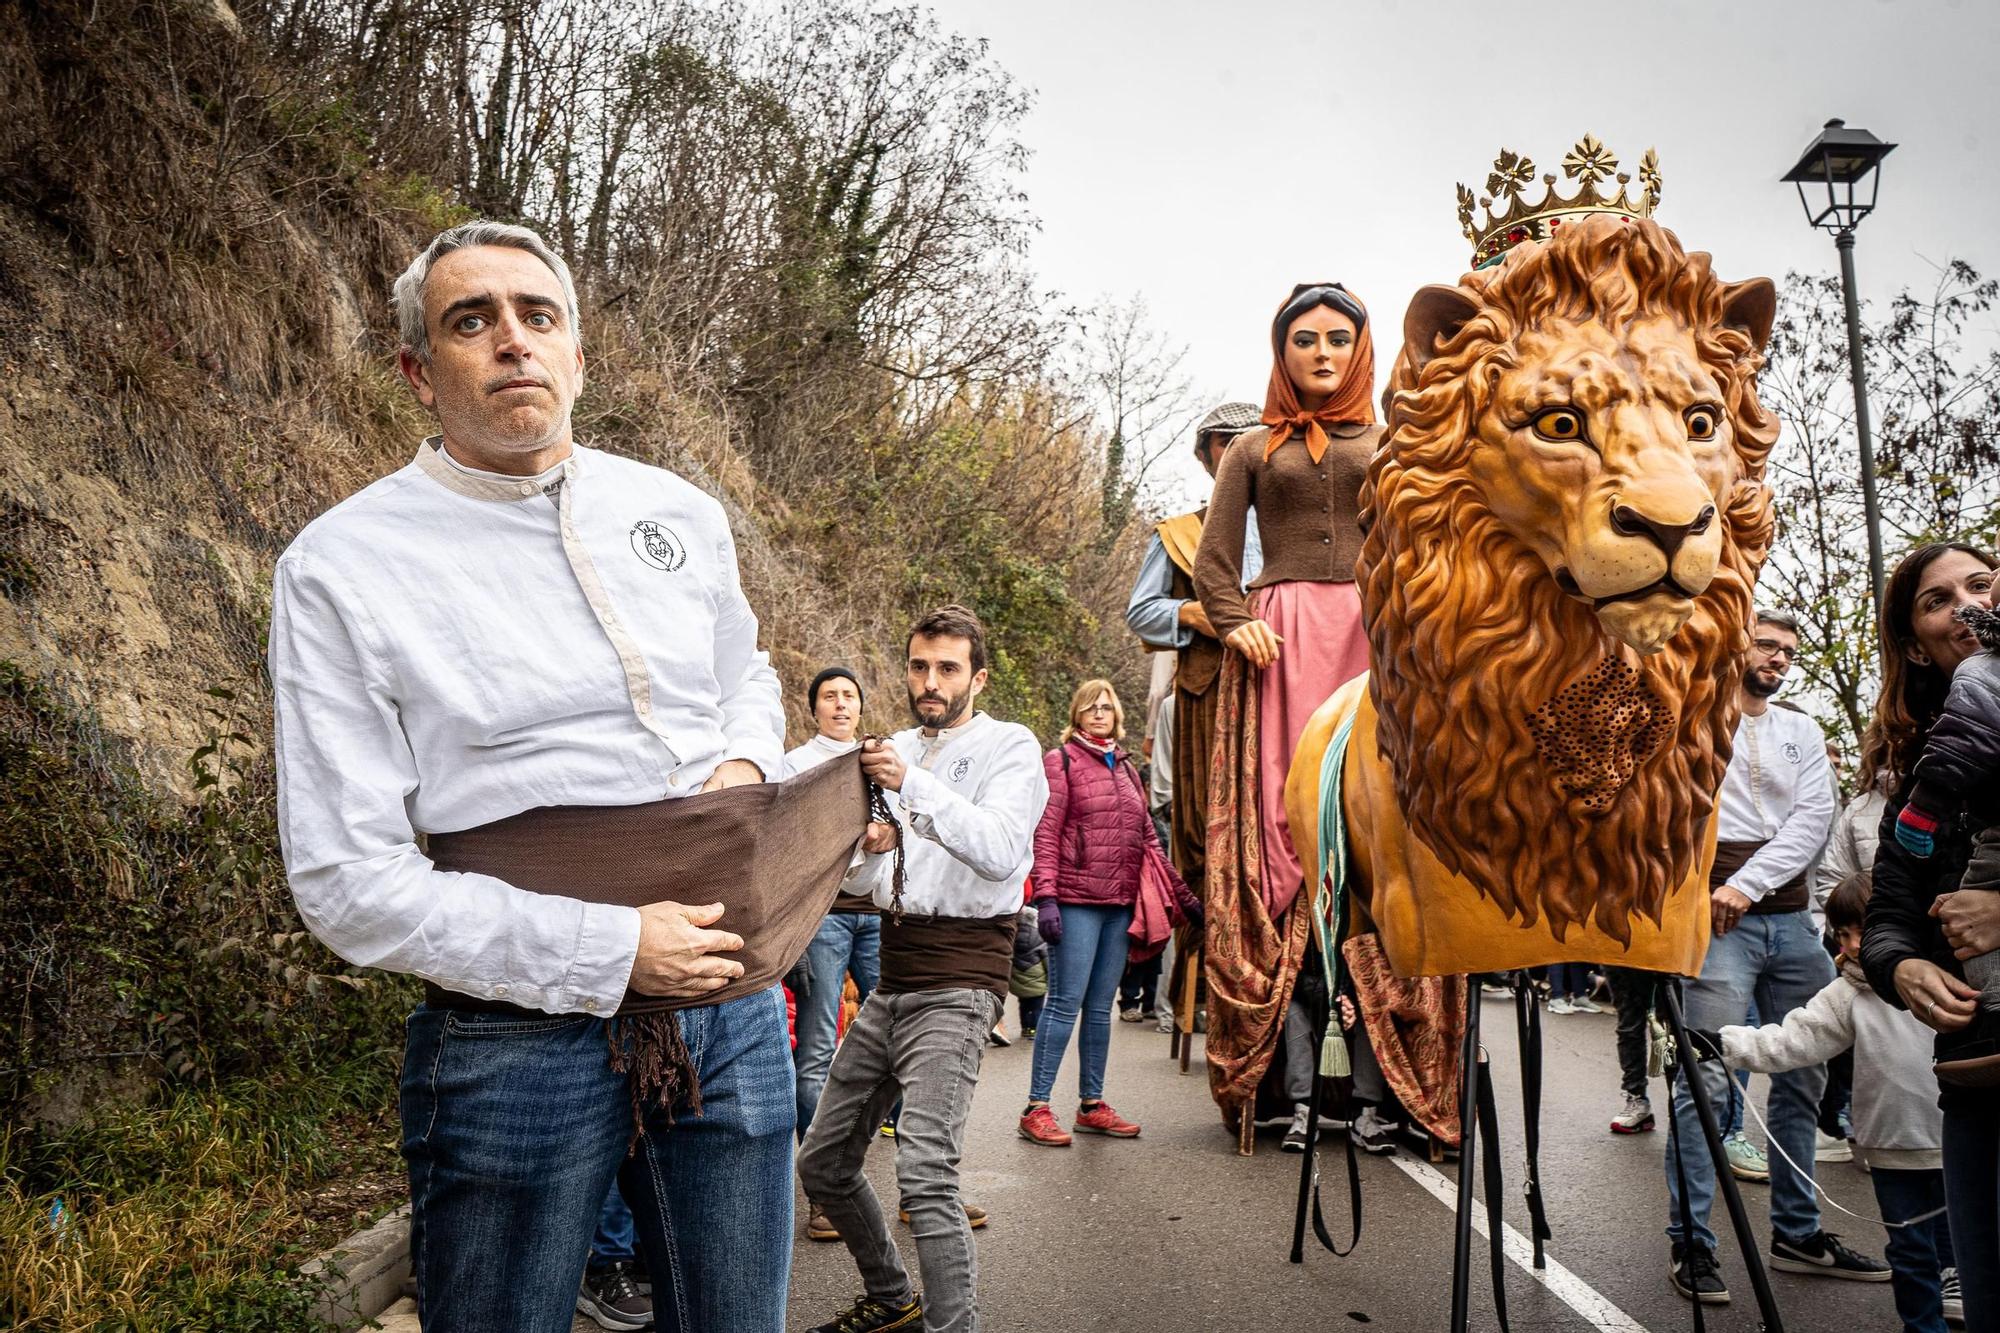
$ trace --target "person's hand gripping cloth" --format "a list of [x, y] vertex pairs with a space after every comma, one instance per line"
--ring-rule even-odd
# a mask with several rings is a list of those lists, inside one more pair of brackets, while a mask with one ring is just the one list
[[835, 897], [870, 818], [871, 795], [856, 752], [779, 783], [746, 784], [683, 798], [625, 807], [544, 807], [461, 832], [430, 835], [428, 852], [439, 870], [487, 874], [533, 892], [632, 907], [663, 901], [722, 903], [719, 926], [743, 937], [745, 948], [728, 956], [744, 965], [744, 974], [719, 990], [684, 998], [628, 994], [607, 1026], [611, 1068], [631, 1075], [635, 1141], [650, 1105], [670, 1113], [681, 1103], [700, 1114], [699, 1082], [672, 1011], [721, 1003], [770, 988], [800, 959]]

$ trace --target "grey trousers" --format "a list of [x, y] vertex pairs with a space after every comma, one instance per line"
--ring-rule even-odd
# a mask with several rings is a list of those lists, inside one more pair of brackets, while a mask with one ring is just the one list
[[[1305, 1005], [1294, 995], [1289, 1004], [1282, 1030], [1286, 1058], [1284, 1096], [1295, 1105], [1309, 1102], [1320, 1053]], [[1390, 1101], [1389, 1090], [1373, 1051], [1365, 1023], [1359, 1022], [1346, 1034], [1350, 1047], [1353, 1089], [1357, 1102], [1380, 1107]], [[1337, 1009], [1330, 1021], [1338, 1022]]]
[[1001, 998], [985, 990], [957, 989], [888, 995], [878, 990], [870, 995], [837, 1050], [811, 1127], [799, 1154], [798, 1169], [805, 1193], [822, 1208], [856, 1260], [867, 1294], [897, 1304], [911, 1299], [912, 1288], [877, 1197], [862, 1171], [866, 1150], [899, 1094], [903, 1105], [897, 1124], [896, 1167], [903, 1208], [909, 1212], [923, 1281], [924, 1329], [929, 1333], [974, 1333], [978, 1328], [976, 1251], [960, 1198], [958, 1168], [973, 1093], [989, 1032], [1000, 1017]]

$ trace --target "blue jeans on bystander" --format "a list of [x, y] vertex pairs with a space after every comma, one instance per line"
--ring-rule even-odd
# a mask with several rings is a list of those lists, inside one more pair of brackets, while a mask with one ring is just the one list
[[[1894, 1303], [1906, 1333], [1946, 1333], [1947, 1326], [1942, 1311], [1940, 1269], [1955, 1266], [1948, 1219], [1939, 1216], [1914, 1226], [1890, 1226], [1885, 1256], [1890, 1266]], [[1943, 1170], [1900, 1170], [1874, 1166], [1869, 1174], [1884, 1222], [1905, 1222], [1945, 1207]]]
[[[1763, 1019], [1774, 1023], [1806, 1003], [1834, 977], [1833, 968], [1807, 911], [1744, 916], [1735, 928], [1711, 942], [1700, 978], [1686, 984], [1681, 1005], [1689, 1028], [1714, 1029], [1742, 1022], [1753, 998]], [[1667, 1235], [1674, 1241], [1682, 1240], [1679, 1184], [1673, 1153], [1678, 1146], [1686, 1173], [1697, 1240], [1712, 1251], [1716, 1242], [1708, 1223], [1716, 1189], [1715, 1165], [1707, 1151], [1689, 1088], [1684, 1080], [1677, 1081], [1674, 1099], [1675, 1132], [1669, 1136], [1665, 1166], [1668, 1195]], [[1817, 1109], [1826, 1078], [1823, 1065], [1770, 1076], [1769, 1136], [1784, 1153], [1810, 1171], [1814, 1161]], [[1820, 1230], [1819, 1209], [1810, 1176], [1802, 1176], [1774, 1151], [1770, 1163], [1770, 1217], [1774, 1238], [1801, 1242]], [[1715, 1061], [1698, 1064], [1699, 1079], [1720, 1126], [1729, 1124], [1729, 1077]]]
[[782, 994], [774, 987], [733, 1001], [679, 1011], [678, 1022], [701, 1082], [702, 1115], [652, 1113], [636, 1153], [626, 1156], [632, 1129], [629, 1083], [608, 1068], [605, 1021], [582, 1014], [526, 1015], [419, 1007], [409, 1019], [399, 1108], [412, 1200], [412, 1261], [426, 1333], [567, 1333], [596, 1222], [615, 1177], [630, 1208], [654, 1288], [656, 1326], [665, 1333], [768, 1333], [783, 1326], [791, 1250], [791, 1139], [795, 1104]]
[[1029, 1101], [1048, 1102], [1073, 1030], [1082, 1022], [1078, 1039], [1080, 1097], [1087, 1101], [1101, 1098], [1109, 1051], [1112, 1010], [1131, 944], [1127, 935], [1133, 908], [1080, 904], [1061, 905], [1062, 935], [1050, 950], [1050, 991], [1037, 1026]]
[[587, 1265], [590, 1270], [595, 1271], [623, 1262], [630, 1262], [636, 1258], [638, 1244], [633, 1216], [614, 1179], [601, 1207]]
[[803, 1142], [824, 1087], [837, 1042], [839, 1008], [846, 975], [853, 973], [860, 1002], [864, 1004], [879, 983], [881, 922], [878, 915], [863, 913], [829, 913], [822, 921], [806, 953], [811, 988], [796, 1017], [797, 1137]]

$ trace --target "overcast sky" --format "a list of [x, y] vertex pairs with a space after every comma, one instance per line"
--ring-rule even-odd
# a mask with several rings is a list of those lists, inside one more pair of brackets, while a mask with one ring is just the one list
[[[1362, 296], [1379, 322], [1378, 373], [1387, 376], [1407, 298], [1421, 284], [1456, 281], [1471, 252], [1455, 221], [1455, 183], [1481, 189], [1498, 149], [1513, 148], [1550, 173], [1577, 138], [1594, 132], [1632, 173], [1646, 147], [1657, 147], [1665, 186], [1657, 217], [1730, 278], [1837, 269], [1831, 237], [1809, 230], [1792, 187], [1777, 180], [1832, 115], [1901, 145], [1884, 166], [1880, 207], [1860, 228], [1857, 258], [1864, 297], [1883, 299], [1905, 284], [1929, 285], [1933, 262], [1960, 256], [1986, 272], [2000, 270], [2000, 3], [1945, 0], [1501, 5], [1460, 0], [1195, 3], [1191, 0], [947, 0], [934, 6], [946, 27], [990, 40], [995, 59], [1037, 94], [1023, 137], [1033, 154], [1025, 188], [1043, 227], [1032, 256], [1041, 281], [1073, 301], [1143, 294], [1161, 331], [1191, 347], [1189, 365], [1201, 393], [1260, 401], [1269, 366], [1267, 320], [1296, 280], [1341, 280]], [[1191, 460], [1182, 488], [1196, 491]]]

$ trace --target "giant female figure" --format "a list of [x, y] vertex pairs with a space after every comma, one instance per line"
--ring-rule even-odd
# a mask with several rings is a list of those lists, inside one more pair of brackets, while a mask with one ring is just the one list
[[[1273, 365], [1261, 425], [1238, 437], [1220, 467], [1194, 570], [1196, 592], [1227, 651], [1220, 681], [1209, 804], [1207, 973], [1211, 994], [1207, 1050], [1212, 1094], [1232, 1123], [1245, 1112], [1272, 1060], [1282, 1029], [1287, 1042], [1286, 1101], [1299, 1104], [1309, 1095], [1314, 1050], [1308, 1021], [1292, 998], [1308, 927], [1304, 913], [1291, 911], [1305, 880], [1282, 799], [1288, 764], [1307, 720], [1338, 686], [1367, 668], [1367, 645], [1353, 573], [1362, 540], [1356, 516], [1360, 487], [1381, 432], [1375, 424], [1373, 339], [1366, 308], [1339, 284], [1303, 284], [1287, 298], [1272, 324]], [[1266, 563], [1246, 590], [1240, 564], [1246, 515], [1255, 508]]]

